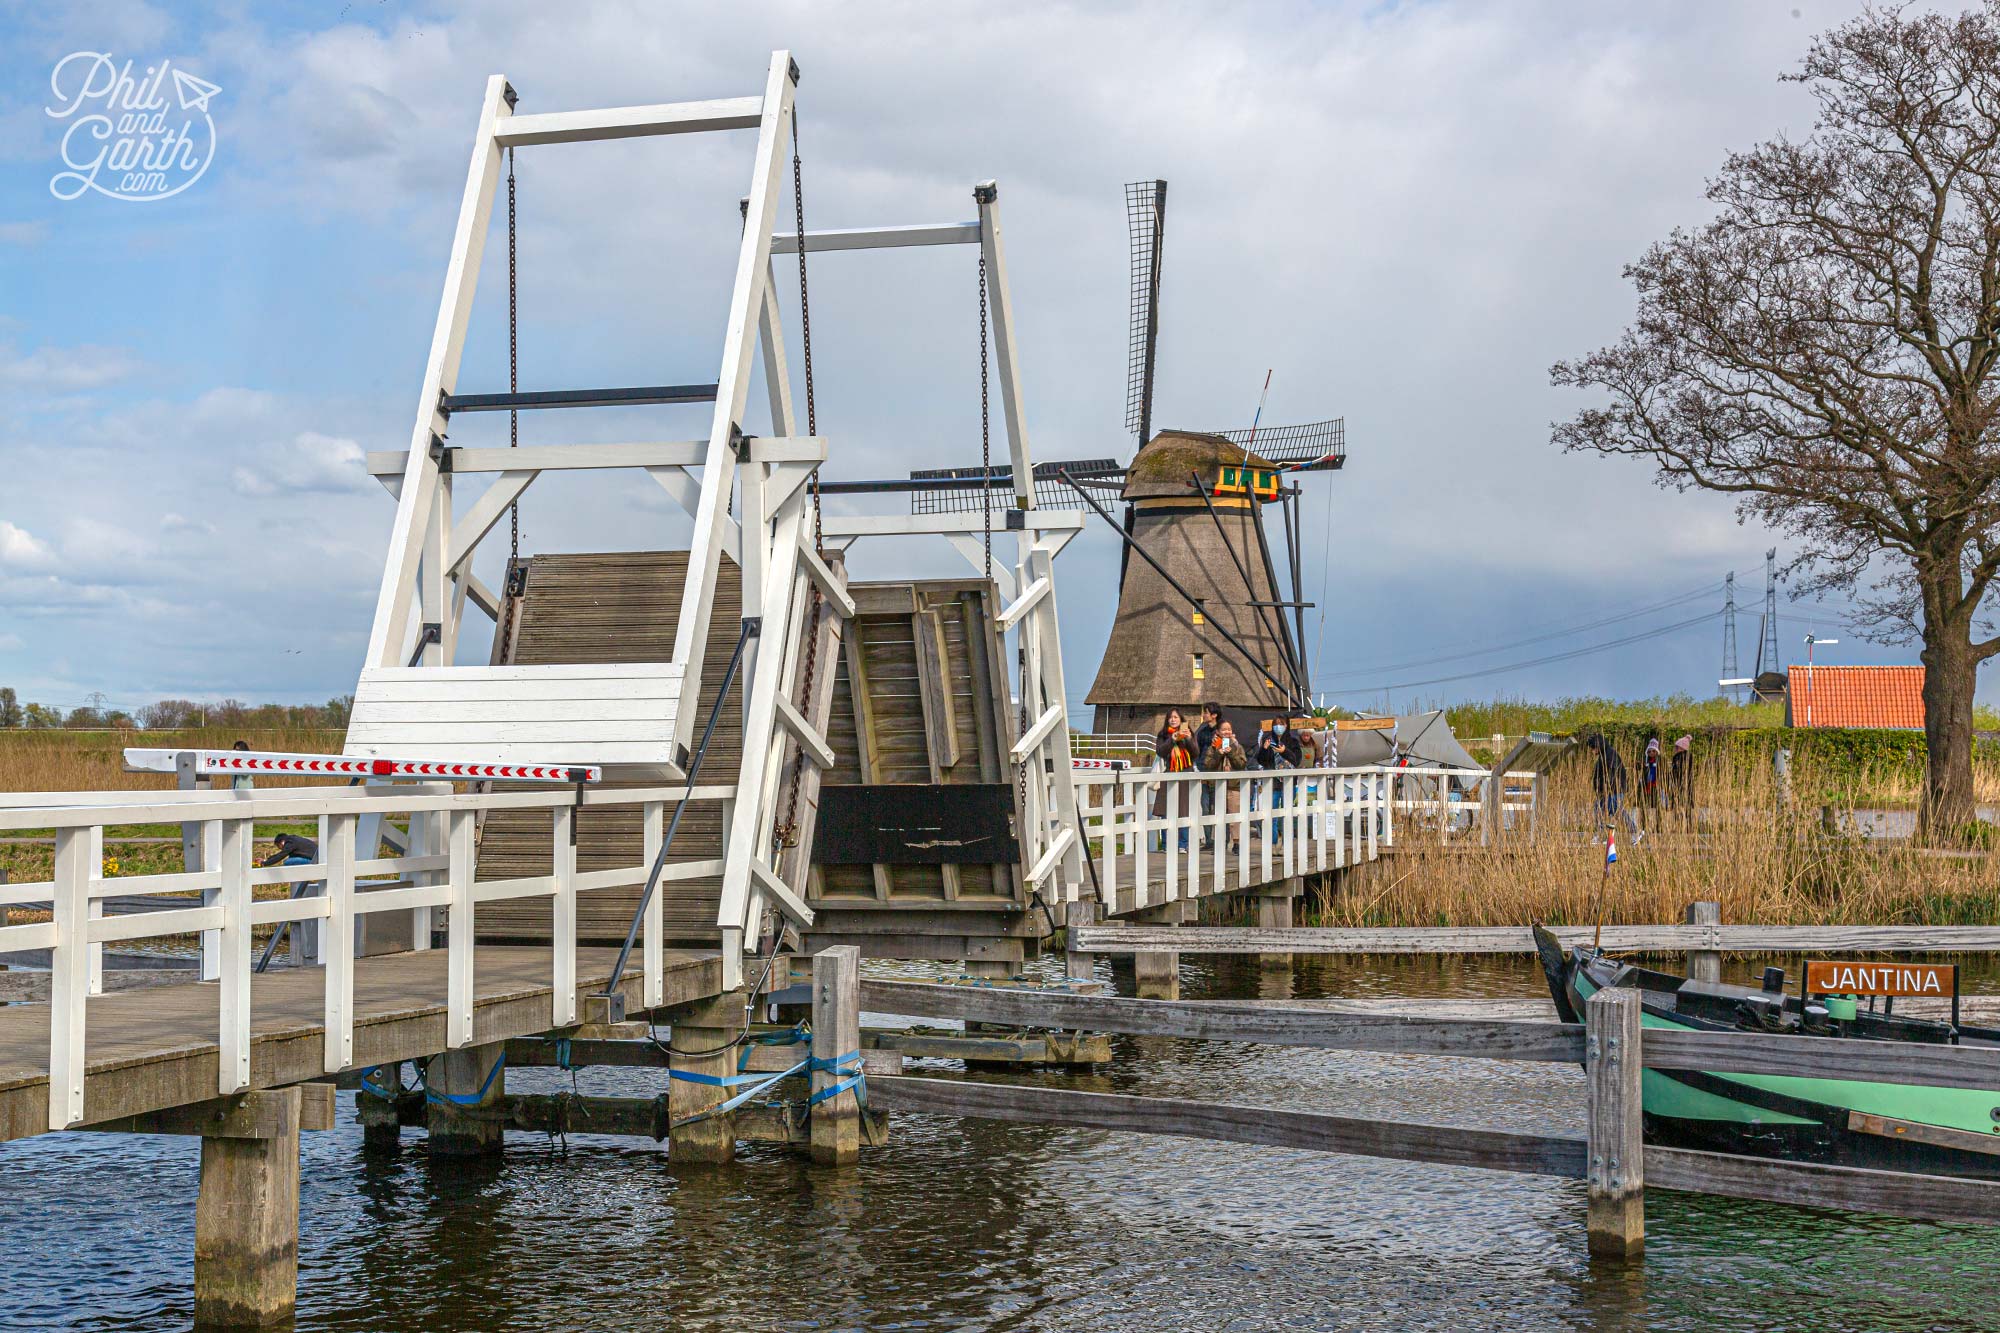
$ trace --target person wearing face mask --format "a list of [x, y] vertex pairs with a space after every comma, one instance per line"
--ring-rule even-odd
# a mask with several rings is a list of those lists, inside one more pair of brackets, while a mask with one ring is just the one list
[[[1291, 730], [1286, 718], [1278, 717], [1270, 722], [1268, 729], [1260, 734], [1256, 747], [1254, 766], [1261, 770], [1275, 771], [1298, 768], [1303, 755], [1302, 744], [1297, 734]], [[1275, 813], [1285, 806], [1285, 784], [1281, 781], [1272, 783], [1270, 805], [1272, 812], [1266, 836], [1274, 840], [1282, 835], [1282, 823]]]
[[[1219, 773], [1241, 772], [1248, 766], [1249, 758], [1234, 735], [1233, 725], [1225, 719], [1219, 723], [1208, 747], [1202, 753], [1201, 766], [1205, 771]], [[1231, 783], [1226, 786], [1225, 813], [1234, 815], [1241, 810], [1241, 783]], [[1236, 822], [1227, 821], [1228, 839], [1227, 849], [1232, 855], [1238, 852], [1239, 844], [1235, 836]]]

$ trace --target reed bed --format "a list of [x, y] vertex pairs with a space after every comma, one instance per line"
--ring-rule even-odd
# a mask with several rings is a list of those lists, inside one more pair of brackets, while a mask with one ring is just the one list
[[[136, 730], [72, 731], [60, 729], [0, 731], [0, 792], [174, 788], [176, 781], [172, 775], [125, 772], [122, 751], [127, 747], [199, 749], [227, 749], [241, 739], [254, 750], [339, 753], [344, 735], [343, 729], [309, 728], [252, 729], [211, 727], [163, 732]], [[259, 778], [258, 787], [305, 785], [313, 779]]]
[[[1419, 816], [1398, 821], [1395, 855], [1366, 868], [1335, 894], [1321, 892], [1309, 914], [1327, 926], [1454, 926], [1591, 923], [1601, 910], [1607, 923], [1678, 922], [1690, 901], [1718, 901], [1724, 922], [1784, 924], [1989, 924], [2000, 920], [2000, 853], [1937, 853], [1903, 839], [1868, 835], [1866, 816], [1899, 781], [1908, 781], [1913, 804], [1918, 778], [1886, 773], [1832, 775], [1794, 770], [1792, 802], [1780, 806], [1770, 770], [1750, 764], [1721, 763], [1697, 771], [1693, 802], [1684, 808], [1638, 810], [1647, 837], [1635, 844], [1620, 821], [1617, 863], [1607, 868], [1586, 765], [1570, 765], [1548, 776], [1537, 837], [1520, 828], [1496, 846], [1479, 848], [1476, 836], [1442, 837]], [[2000, 794], [2000, 771], [1989, 765], [1979, 773], [1982, 801]]]

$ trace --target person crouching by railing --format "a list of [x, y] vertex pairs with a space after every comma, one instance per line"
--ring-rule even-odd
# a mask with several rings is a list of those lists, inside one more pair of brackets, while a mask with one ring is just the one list
[[[1156, 770], [1172, 773], [1192, 772], [1197, 768], [1198, 754], [1193, 737], [1179, 709], [1170, 709], [1163, 726], [1155, 737]], [[1156, 785], [1153, 804], [1153, 816], [1156, 820], [1168, 817], [1169, 787], [1183, 787], [1175, 806], [1184, 816], [1187, 812], [1189, 793], [1184, 789], [1194, 784], [1163, 783]], [[1178, 846], [1184, 853], [1188, 848], [1188, 832], [1184, 825], [1179, 831]], [[1166, 845], [1166, 832], [1163, 828], [1158, 835], [1157, 850], [1164, 852]]]
[[[1234, 735], [1232, 723], [1224, 719], [1220, 724], [1210, 745], [1203, 753], [1200, 766], [1206, 771], [1225, 774], [1243, 772], [1249, 765], [1249, 756]], [[1241, 783], [1226, 783], [1226, 814], [1235, 815], [1241, 811]], [[1239, 852], [1239, 842], [1236, 836], [1236, 822], [1227, 821], [1228, 851], [1232, 854]]]

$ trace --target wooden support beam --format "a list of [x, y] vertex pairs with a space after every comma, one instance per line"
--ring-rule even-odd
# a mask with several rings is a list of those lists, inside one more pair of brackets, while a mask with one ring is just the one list
[[860, 985], [862, 1005], [869, 1012], [1089, 1031], [1414, 1054], [1453, 1055], [1577, 1064], [1583, 1061], [1584, 1035], [1580, 1025], [1508, 1020], [1454, 1020], [1277, 1007], [1224, 1001], [1183, 1002], [1073, 995], [1064, 993], [867, 980]]
[[[977, 244], [980, 238], [980, 224], [977, 220], [953, 223], [905, 225], [878, 228], [838, 229], [805, 232], [805, 247], [808, 254], [832, 251], [957, 244]], [[772, 254], [796, 254], [799, 247], [799, 233], [774, 233], [771, 239]]]
[[1053, 591], [1053, 581], [1046, 577], [1036, 579], [1013, 601], [999, 612], [995, 618], [998, 626], [1004, 632], [1011, 631], [1017, 623], [1045, 597]]
[[836, 756], [830, 745], [815, 727], [802, 716], [788, 698], [781, 695], [775, 698], [778, 721], [805, 750], [809, 758], [822, 769], [831, 768], [836, 761]]
[[522, 146], [751, 128], [757, 128], [763, 116], [763, 99], [753, 96], [678, 103], [519, 115], [501, 122], [493, 136], [501, 146]]
[[[653, 1138], [655, 1142], [670, 1135], [666, 1095], [648, 1098], [583, 1095], [567, 1093], [515, 1095], [505, 1098], [500, 1109], [510, 1129], [551, 1134], [574, 1133]], [[809, 1118], [794, 1107], [747, 1105], [732, 1113], [733, 1129], [738, 1141], [806, 1146], [810, 1141]], [[867, 1114], [867, 1141], [875, 1145], [886, 1142], [890, 1120], [886, 1112], [872, 1111]]]
[[856, 604], [845, 585], [845, 579], [836, 575], [812, 548], [810, 542], [801, 538], [799, 559], [801, 566], [819, 589], [823, 597], [830, 602], [843, 620], [850, 620], [856, 615]]
[[880, 1079], [870, 1085], [871, 1104], [893, 1111], [910, 1111], [1209, 1139], [1249, 1144], [1347, 1153], [1578, 1178], [1584, 1175], [1584, 1143], [1578, 1139], [1502, 1131], [1407, 1123], [1180, 1099], [1131, 1096], [907, 1076]]
[[203, 1136], [195, 1236], [195, 1321], [200, 1326], [255, 1327], [289, 1321], [296, 1305], [301, 1089], [297, 1086], [246, 1093], [237, 1107], [215, 1122], [219, 1128], [257, 1131]]
[[812, 1057], [821, 1066], [812, 1072], [811, 1087], [817, 1103], [810, 1108], [812, 1160], [823, 1165], [848, 1165], [858, 1160], [861, 1141], [860, 1104], [855, 1090], [833, 1091], [860, 1075], [858, 1054], [860, 1049], [858, 981], [859, 949], [853, 946], [834, 946], [813, 956]]
[[1587, 1230], [1590, 1253], [1613, 1258], [1635, 1258], [1643, 1254], [1645, 1235], [1645, 1170], [1642, 1119], [1641, 996], [1630, 988], [1607, 988], [1592, 995], [1586, 1005], [1586, 1077], [1588, 1092]]
[[335, 1086], [331, 1083], [309, 1083], [283, 1088], [253, 1090], [201, 1102], [76, 1127], [90, 1131], [204, 1136], [209, 1138], [262, 1139], [283, 1133], [287, 1124], [295, 1124], [298, 1130], [312, 1132], [331, 1131], [335, 1126]]
[[1057, 727], [1065, 722], [1065, 711], [1062, 703], [1058, 702], [1050, 705], [1023, 734], [1012, 748], [1012, 755], [1016, 763], [1026, 762]]

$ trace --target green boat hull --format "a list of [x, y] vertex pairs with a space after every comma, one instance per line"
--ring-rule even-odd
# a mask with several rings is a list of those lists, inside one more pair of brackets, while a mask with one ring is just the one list
[[[2000, 1090], [1967, 1089], [1849, 1080], [1647, 1069], [1641, 1075], [1647, 1140], [1668, 1145], [1835, 1164], [2000, 1179]], [[1854, 1129], [1855, 1117], [1873, 1117], [1941, 1131], [1935, 1138], [1956, 1140], [1958, 1147]], [[1571, 1014], [1577, 1014], [1599, 986], [1580, 965], [1565, 964], [1561, 981]], [[1690, 1031], [1715, 1030], [1715, 1024], [1684, 1020], [1649, 1001], [1642, 1015], [1643, 1027]], [[1838, 1040], [1830, 1037], [1800, 1036], [1799, 1041]]]

